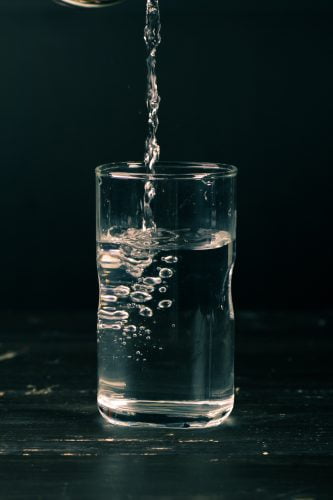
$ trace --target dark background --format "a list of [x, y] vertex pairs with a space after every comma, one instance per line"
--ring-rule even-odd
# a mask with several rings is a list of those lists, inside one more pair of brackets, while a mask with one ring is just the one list
[[[332, 229], [330, 205], [332, 188], [332, 35], [333, 1], [251, 0], [161, 0], [163, 43], [159, 52], [159, 82], [162, 98], [159, 137], [163, 159], [228, 162], [239, 166], [238, 206], [239, 210], [238, 258], [234, 284], [234, 295], [236, 308], [317, 308], [331, 306], [331, 250], [329, 245]], [[94, 166], [110, 161], [142, 159], [146, 130], [145, 90], [146, 86], [145, 48], [142, 37], [144, 24], [145, 0], [131, 0], [114, 8], [89, 11], [61, 7], [48, 0], [0, 0], [0, 137], [1, 268], [0, 308], [94, 308], [97, 296], [94, 236]]]

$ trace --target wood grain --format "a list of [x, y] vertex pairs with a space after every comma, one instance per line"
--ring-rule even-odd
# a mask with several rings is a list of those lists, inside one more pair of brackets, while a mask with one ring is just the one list
[[235, 410], [225, 425], [218, 429], [201, 431], [185, 430], [175, 431], [122, 429], [106, 425], [96, 411], [96, 358], [94, 313], [14, 313], [1, 314], [0, 362], [0, 499], [17, 499], [123, 498], [266, 499], [332, 499], [332, 370], [332, 313], [246, 312], [238, 313], [236, 372], [237, 400]]

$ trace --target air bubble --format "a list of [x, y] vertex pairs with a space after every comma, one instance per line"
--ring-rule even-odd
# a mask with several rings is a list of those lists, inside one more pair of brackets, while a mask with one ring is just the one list
[[159, 290], [160, 293], [166, 293], [167, 289], [166, 287], [160, 287]]
[[160, 270], [159, 275], [162, 278], [168, 278], [172, 277], [173, 273], [172, 269], [164, 268]]
[[163, 281], [158, 277], [147, 277], [143, 279], [143, 283], [147, 285], [157, 285], [161, 283]]
[[101, 297], [102, 301], [109, 302], [115, 302], [119, 299], [114, 295], [105, 295], [103, 293]]
[[130, 359], [133, 357], [130, 355], [128, 355], [127, 358]]
[[164, 258], [163, 256], [161, 260], [169, 264], [176, 263], [178, 262], [178, 258], [175, 256], [170, 255], [165, 257]]
[[171, 307], [172, 305], [172, 301], [170, 300], [164, 300], [159, 302], [158, 307], [160, 309], [166, 309]]
[[125, 327], [124, 326], [124, 331], [127, 332], [132, 333], [137, 331], [137, 327], [134, 325], [129, 325]]
[[163, 347], [159, 347], [159, 350], [162, 351], [163, 349]]
[[107, 269], [116, 269], [120, 267], [121, 267], [120, 252], [115, 251], [113, 255], [109, 253], [103, 253], [100, 257], [100, 264], [102, 268]]
[[136, 284], [132, 286], [133, 290], [138, 291], [151, 293], [154, 292], [154, 287], [149, 285], [140, 284]]
[[150, 335], [151, 334], [151, 330], [150, 329], [146, 329], [145, 331], [146, 335]]
[[154, 186], [152, 182], [148, 181], [147, 183], [146, 181], [145, 189], [148, 191], [155, 188], [154, 187]]
[[148, 335], [146, 338], [146, 340], [151, 340], [151, 336]]
[[129, 314], [128, 312], [123, 310], [118, 310], [120, 311], [115, 311], [113, 314], [113, 318], [117, 319], [126, 320], [129, 318]]
[[146, 292], [141, 291], [132, 292], [130, 296], [132, 301], [137, 303], [141, 303], [149, 301], [152, 299], [152, 296]]
[[133, 338], [136, 338], [137, 336], [137, 334], [135, 332], [133, 335]]
[[118, 297], [127, 297], [130, 293], [130, 288], [126, 286], [119, 286], [113, 289], [114, 295], [116, 295]]
[[148, 307], [142, 306], [139, 311], [139, 314], [144, 317], [152, 317], [153, 315], [153, 310]]
[[117, 310], [119, 311], [114, 310], [112, 311], [103, 309], [100, 313], [100, 318], [106, 320], [124, 320], [128, 319], [129, 315], [128, 312], [121, 310]]
[[141, 352], [140, 351], [136, 351], [136, 355], [141, 355]]
[[121, 323], [116, 323], [109, 325], [109, 327], [107, 328], [114, 330], [119, 330], [117, 331], [121, 330], [122, 326]]
[[123, 341], [122, 344], [123, 345], [125, 346], [126, 345], [126, 341]]
[[128, 267], [126, 270], [126, 272], [130, 275], [135, 278], [137, 278], [141, 277], [144, 271], [145, 270], [139, 267], [129, 266]]

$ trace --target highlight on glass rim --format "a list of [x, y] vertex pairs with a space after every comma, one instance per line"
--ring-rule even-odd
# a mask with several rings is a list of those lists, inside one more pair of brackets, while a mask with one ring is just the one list
[[91, 8], [106, 7], [114, 5], [121, 3], [126, 0], [53, 0], [57, 3], [65, 5], [72, 6], [87, 8]]

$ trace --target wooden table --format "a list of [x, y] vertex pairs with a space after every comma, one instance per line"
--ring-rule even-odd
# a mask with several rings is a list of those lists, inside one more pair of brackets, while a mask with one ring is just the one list
[[248, 312], [238, 313], [236, 372], [237, 401], [233, 414], [222, 428], [202, 431], [186, 430], [158, 431], [115, 428], [104, 423], [96, 411], [96, 358], [94, 313], [1, 313], [0, 358], [0, 499], [135, 499], [139, 498], [220, 499], [281, 499], [304, 500], [333, 499], [332, 418], [333, 403], [332, 378], [332, 313], [262, 313]]

